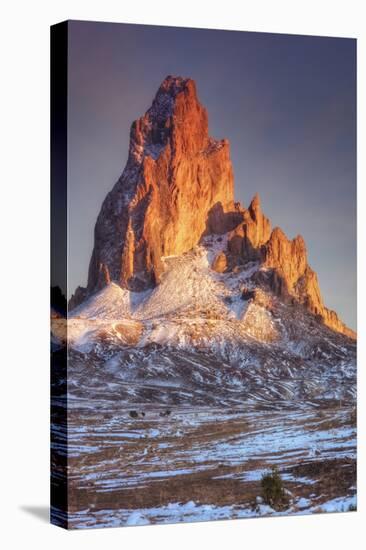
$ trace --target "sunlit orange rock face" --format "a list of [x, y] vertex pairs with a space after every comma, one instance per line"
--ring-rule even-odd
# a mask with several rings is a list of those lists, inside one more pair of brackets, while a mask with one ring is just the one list
[[104, 202], [95, 227], [95, 244], [89, 270], [88, 291], [92, 291], [105, 282], [106, 274], [126, 288], [137, 290], [148, 288], [158, 282], [162, 271], [161, 256], [182, 254], [194, 246], [205, 232], [225, 232], [236, 225], [241, 216], [240, 212], [235, 212], [233, 197], [233, 174], [228, 140], [217, 141], [209, 136], [207, 111], [198, 101], [194, 80], [169, 77], [163, 81], [150, 108], [145, 115], [133, 123], [131, 128], [129, 158], [123, 174]]
[[299, 235], [290, 241], [280, 228], [274, 228], [268, 241], [262, 249], [262, 255], [263, 267], [275, 270], [277, 282], [281, 281], [280, 286], [276, 291], [281, 294], [288, 294], [296, 298], [298, 302], [302, 303], [310, 312], [320, 317], [327, 326], [352, 338], [356, 336], [354, 332], [350, 329], [340, 320], [335, 312], [325, 307], [320, 291], [317, 275], [308, 264], [306, 247], [304, 239]]
[[207, 112], [198, 100], [194, 80], [168, 76], [161, 85], [149, 110], [139, 119], [132, 124], [127, 165], [120, 178], [104, 201], [95, 228], [94, 247], [90, 263], [87, 290], [79, 287], [70, 301], [69, 308], [74, 307], [89, 295], [113, 281], [130, 290], [141, 291], [158, 284], [163, 271], [162, 257], [182, 254], [200, 242], [201, 238], [209, 234], [227, 234], [227, 248], [214, 259], [211, 267], [215, 272], [222, 273], [254, 261], [262, 267], [258, 272], [258, 284], [270, 289], [272, 293], [286, 300], [290, 299], [302, 304], [329, 327], [352, 338], [356, 335], [342, 323], [335, 312], [326, 308], [322, 300], [316, 273], [308, 266], [306, 246], [303, 238], [299, 235], [291, 241], [278, 226], [272, 230], [270, 220], [263, 214], [259, 196], [255, 196], [247, 209], [234, 201], [233, 173], [228, 140], [215, 140], [209, 136]]

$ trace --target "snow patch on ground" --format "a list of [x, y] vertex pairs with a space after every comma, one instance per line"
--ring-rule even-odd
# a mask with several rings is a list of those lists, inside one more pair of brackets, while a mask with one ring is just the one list
[[257, 517], [264, 516], [281, 516], [291, 514], [300, 514], [318, 511], [325, 512], [343, 512], [348, 511], [350, 506], [356, 507], [356, 496], [331, 500], [317, 507], [309, 508], [310, 501], [304, 497], [297, 501], [294, 508], [279, 512], [275, 510], [270, 506], [265, 504], [260, 504], [253, 508], [243, 508], [236, 505], [216, 506], [212, 504], [199, 504], [191, 500], [185, 503], [175, 502], [159, 507], [143, 508], [139, 510], [105, 510], [94, 512], [88, 510], [78, 513], [76, 518], [79, 528], [129, 526], [145, 525], [157, 522], [163, 524], [185, 522], [196, 522]]
[[357, 508], [357, 499], [356, 495], [352, 495], [354, 496], [337, 498], [333, 499], [321, 504], [320, 507], [322, 511], [331, 513], [334, 512], [348, 512], [350, 507]]

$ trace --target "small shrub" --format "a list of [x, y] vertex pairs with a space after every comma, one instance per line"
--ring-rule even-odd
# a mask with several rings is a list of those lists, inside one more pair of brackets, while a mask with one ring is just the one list
[[288, 497], [285, 492], [282, 479], [276, 467], [273, 467], [271, 473], [263, 474], [261, 481], [262, 493], [262, 497], [265, 504], [269, 505], [275, 509], [282, 509], [288, 507]]
[[138, 418], [138, 414], [137, 411], [133, 410], [129, 411], [129, 416], [132, 418]]

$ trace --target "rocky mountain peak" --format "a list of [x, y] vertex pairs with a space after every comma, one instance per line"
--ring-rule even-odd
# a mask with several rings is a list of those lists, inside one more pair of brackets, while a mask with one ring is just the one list
[[167, 145], [174, 150], [184, 150], [187, 156], [192, 155], [213, 145], [219, 147], [224, 144], [210, 138], [208, 132], [208, 118], [206, 110], [199, 102], [194, 81], [187, 78], [168, 76], [161, 84], [151, 106], [143, 116], [132, 124], [130, 136], [130, 164], [142, 163], [147, 156], [156, 160]]
[[255, 279], [259, 285], [285, 300], [296, 300], [330, 327], [351, 336], [355, 335], [323, 303], [316, 275], [308, 264], [305, 240], [299, 235], [291, 241], [279, 227], [271, 228], [271, 222], [263, 213], [259, 194], [255, 194], [247, 209], [234, 201], [233, 171], [230, 156], [229, 142], [225, 139], [217, 140], [209, 136], [207, 111], [199, 102], [195, 84], [192, 79], [168, 75], [161, 84], [150, 107], [142, 117], [133, 122], [131, 129], [128, 161], [122, 175], [104, 201], [96, 223], [94, 246], [90, 262], [87, 288], [78, 288], [70, 303], [73, 308], [93, 293], [114, 282], [125, 290], [140, 291], [158, 286], [164, 271], [164, 257], [181, 255], [189, 251], [208, 235], [226, 234], [226, 247], [213, 261], [212, 268], [222, 274], [254, 261], [260, 266]]
[[103, 203], [95, 228], [95, 242], [89, 269], [87, 293], [92, 293], [105, 281], [107, 272], [110, 280], [132, 290], [144, 290], [158, 283], [163, 269], [161, 257], [183, 253], [193, 247], [206, 232], [224, 232], [234, 227], [241, 216], [234, 208], [233, 175], [228, 140], [216, 140], [209, 136], [207, 112], [198, 100], [194, 80], [169, 76], [163, 81], [148, 111], [131, 125], [129, 155], [126, 167], [118, 181]]
[[179, 93], [188, 89], [192, 90], [196, 90], [194, 81], [192, 79], [179, 76], [168, 75], [162, 82], [155, 97], [154, 103], [160, 95], [164, 93], [169, 93], [173, 98]]

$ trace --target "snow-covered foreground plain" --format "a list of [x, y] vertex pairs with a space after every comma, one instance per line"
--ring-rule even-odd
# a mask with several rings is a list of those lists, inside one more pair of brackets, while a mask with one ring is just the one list
[[[205, 408], [140, 406], [133, 409], [137, 417], [131, 418], [129, 409], [120, 409], [116, 403], [99, 402], [90, 407], [90, 403], [74, 398], [69, 403], [68, 445], [69, 461], [69, 526], [73, 528], [130, 525], [164, 522], [194, 521], [282, 514], [296, 514], [332, 511], [346, 511], [356, 504], [356, 474], [355, 467], [356, 437], [352, 407], [292, 407], [282, 411], [247, 405], [230, 409]], [[290, 499], [288, 509], [279, 512], [255, 500], [261, 495], [260, 477], [274, 465], [278, 467]], [[64, 452], [62, 433], [54, 445], [58, 453]]]
[[[129, 526], [145, 525], [157, 523], [170, 523], [220, 520], [250, 518], [264, 516], [313, 513], [330, 512], [345, 512], [356, 507], [356, 497], [335, 499], [322, 503], [322, 505], [303, 509], [299, 508], [292, 508], [285, 512], [277, 512], [267, 505], [261, 504], [255, 508], [245, 508], [239, 505], [225, 506], [218, 506], [207, 504], [196, 504], [193, 500], [184, 504], [179, 502], [171, 503], [165, 506], [155, 507], [132, 511], [127, 509], [115, 511], [102, 511], [91, 514], [81, 512], [78, 516], [78, 528], [103, 527], [117, 527], [122, 525]], [[300, 499], [299, 504], [302, 504], [301, 500], [308, 504], [307, 499]]]

